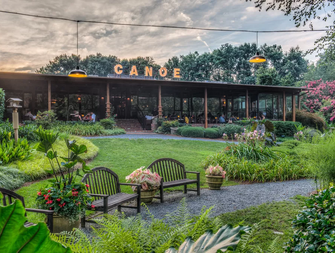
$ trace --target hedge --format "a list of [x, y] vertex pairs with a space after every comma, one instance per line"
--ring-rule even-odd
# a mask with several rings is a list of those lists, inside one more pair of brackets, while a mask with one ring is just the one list
[[181, 130], [181, 135], [185, 137], [202, 137], [203, 139], [204, 135], [204, 130], [206, 130], [202, 127], [183, 127], [182, 132]]
[[294, 136], [294, 135], [297, 131], [297, 127], [301, 126], [301, 124], [300, 122], [284, 121], [272, 121], [272, 122], [275, 128], [274, 131], [277, 137], [287, 136], [286, 137], [290, 136]]
[[[317, 129], [323, 132], [323, 131], [326, 127], [326, 124], [324, 120], [319, 116], [317, 114], [299, 110], [297, 110], [296, 113], [296, 121], [302, 123], [303, 126], [305, 126]], [[292, 112], [288, 112], [290, 113], [287, 113], [286, 118], [288, 120], [292, 120]]]
[[212, 138], [212, 139], [221, 137], [219, 133], [218, 129], [214, 128], [206, 128], [208, 129], [204, 129], [204, 137], [207, 138]]

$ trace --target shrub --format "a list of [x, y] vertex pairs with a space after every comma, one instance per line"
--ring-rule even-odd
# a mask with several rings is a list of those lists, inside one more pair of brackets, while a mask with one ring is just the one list
[[267, 161], [271, 159], [273, 159], [277, 160], [278, 158], [277, 154], [271, 149], [271, 148], [256, 144], [257, 145], [252, 145], [249, 143], [239, 143], [238, 145], [234, 144], [227, 147], [225, 151], [226, 153], [236, 157], [240, 159], [244, 158], [244, 159], [256, 161]]
[[50, 129], [52, 125], [52, 123], [56, 121], [56, 115], [51, 109], [50, 111], [46, 111], [42, 112], [38, 111], [35, 121], [36, 122], [38, 126], [42, 126], [45, 129]]
[[2, 121], [4, 117], [5, 107], [5, 92], [1, 87], [0, 90], [0, 122]]
[[25, 138], [29, 141], [36, 142], [38, 140], [38, 136], [33, 132], [36, 130], [37, 130], [37, 125], [31, 124], [23, 126], [21, 126], [19, 128], [19, 137], [21, 138]]
[[289, 156], [285, 156], [280, 159], [271, 159], [265, 162], [258, 163], [252, 160], [248, 160], [243, 157], [239, 158], [235, 156], [230, 155], [224, 152], [219, 153], [215, 154], [208, 157], [202, 162], [202, 166], [205, 168], [209, 167], [210, 165], [214, 166], [218, 164], [220, 166], [227, 172], [226, 176], [229, 179], [234, 179], [243, 181], [258, 182], [277, 181], [294, 180], [310, 176], [310, 172], [301, 162], [297, 163]]
[[301, 126], [301, 124], [300, 122], [284, 121], [273, 121], [274, 129], [275, 127], [274, 132], [278, 137], [287, 136], [293, 137], [297, 130], [297, 127]]
[[114, 120], [113, 120], [109, 118], [105, 119], [103, 119], [99, 121], [100, 125], [101, 125], [105, 128], [103, 129], [114, 129], [116, 125]]
[[189, 125], [185, 125], [187, 126], [179, 127], [176, 132], [177, 135], [181, 135], [182, 130], [186, 128], [193, 127]]
[[234, 124], [241, 126], [252, 126], [252, 125], [255, 120], [238, 120], [240, 121], [235, 121]]
[[215, 138], [219, 138], [221, 137], [219, 133], [218, 129], [212, 128], [206, 128], [208, 129], [204, 129], [204, 137], [206, 138], [210, 138], [214, 139]]
[[271, 121], [267, 120], [266, 120], [264, 124], [267, 132], [274, 132], [274, 125]]
[[18, 188], [22, 186], [25, 182], [29, 180], [29, 177], [24, 173], [15, 168], [5, 167], [0, 166], [0, 186], [1, 188], [5, 188], [11, 190], [17, 189]]
[[29, 159], [31, 156], [32, 150], [26, 139], [18, 139], [17, 143], [15, 140], [10, 138], [11, 134], [9, 133], [8, 132], [7, 138], [4, 138], [1, 143], [0, 148], [0, 163], [1, 165], [5, 165], [11, 163], [11, 162], [20, 160], [21, 161]]
[[185, 127], [187, 128], [183, 128], [181, 132], [181, 135], [185, 137], [198, 137], [203, 138], [204, 136], [204, 130], [206, 130], [202, 127]]
[[126, 134], [126, 131], [124, 129], [120, 128], [117, 128], [113, 129], [106, 129], [102, 131], [102, 135], [108, 136], [117, 135]]
[[335, 252], [335, 243], [334, 222], [333, 218], [335, 215], [335, 211], [334, 207], [335, 203], [334, 199], [335, 193], [335, 188], [331, 186], [331, 188], [324, 190], [316, 195], [312, 195], [306, 202], [306, 206], [295, 218], [292, 223], [294, 230], [295, 228], [294, 234], [286, 246], [286, 252]]
[[[326, 128], [326, 124], [324, 120], [319, 116], [317, 114], [299, 110], [297, 110], [296, 113], [296, 121], [302, 123], [303, 126], [305, 126], [317, 129], [321, 131], [322, 131]], [[292, 112], [288, 112], [286, 118], [288, 120], [292, 120]]]
[[244, 128], [238, 125], [232, 124], [226, 124], [225, 126], [219, 127], [219, 135], [221, 136], [225, 133], [229, 138], [233, 139], [233, 138], [235, 134], [239, 134], [243, 132], [244, 130]]
[[69, 133], [67, 134], [82, 136], [92, 136], [103, 135], [104, 131], [105, 131], [104, 127], [98, 124], [88, 125], [79, 124], [75, 124], [73, 125], [59, 125], [55, 127], [51, 128], [54, 130], [58, 132]]
[[178, 120], [174, 120], [176, 121], [163, 121], [160, 127], [158, 128], [157, 132], [159, 133], [170, 134], [171, 132], [171, 127], [179, 127], [179, 123]]

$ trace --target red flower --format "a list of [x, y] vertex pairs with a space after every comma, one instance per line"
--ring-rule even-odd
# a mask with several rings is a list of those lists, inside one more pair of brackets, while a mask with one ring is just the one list
[[65, 205], [65, 201], [63, 204], [63, 208]]
[[60, 202], [61, 200], [62, 199], [58, 198], [57, 201]]
[[78, 202], [79, 206], [81, 203], [82, 202]]
[[40, 195], [43, 193], [39, 192], [37, 194], [38, 196], [42, 196]]
[[62, 204], [60, 204], [58, 205], [62, 208], [63, 207]]
[[86, 191], [89, 192], [88, 188]]
[[52, 191], [49, 189], [48, 192], [49, 193]]
[[51, 206], [49, 209], [52, 210]]
[[88, 189], [89, 185], [88, 184], [85, 185]]
[[96, 205], [91, 205], [91, 209], [92, 207], [94, 210], [95, 206]]

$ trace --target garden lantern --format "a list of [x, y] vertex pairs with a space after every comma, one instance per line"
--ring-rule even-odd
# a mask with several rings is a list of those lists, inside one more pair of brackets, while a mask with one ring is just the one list
[[16, 143], [18, 141], [18, 137], [19, 121], [18, 112], [18, 108], [22, 108], [22, 105], [21, 107], [20, 102], [22, 102], [22, 100], [18, 98], [10, 98], [6, 101], [9, 102], [9, 108], [13, 108], [12, 118], [13, 120], [13, 124], [15, 139]]

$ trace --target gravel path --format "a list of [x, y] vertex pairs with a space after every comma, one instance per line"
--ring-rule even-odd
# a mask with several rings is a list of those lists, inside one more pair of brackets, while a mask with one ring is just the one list
[[[196, 192], [190, 192], [185, 195], [181, 191], [168, 193], [165, 194], [165, 203], [160, 203], [158, 199], [154, 199], [153, 203], [148, 205], [149, 210], [153, 214], [155, 218], [163, 218], [168, 213], [175, 211], [183, 197], [186, 197], [186, 201], [189, 211], [193, 214], [199, 214], [203, 206], [209, 207], [214, 206], [212, 210], [212, 216], [216, 216], [227, 212], [231, 212], [253, 206], [257, 206], [264, 203], [278, 201], [288, 200], [297, 195], [302, 195], [306, 196], [314, 190], [315, 190], [315, 186], [313, 180], [298, 180], [294, 181], [247, 184], [225, 187], [223, 187], [220, 191], [204, 189], [201, 190], [201, 195], [197, 197]], [[132, 209], [121, 209], [128, 215], [134, 215], [137, 213]], [[142, 207], [142, 213], [145, 213], [145, 209]], [[109, 213], [113, 214], [114, 210]]]
[[[83, 138], [90, 139], [102, 139], [106, 138], [119, 139], [158, 139], [171, 140], [169, 139], [178, 140], [185, 140], [198, 141], [217, 142], [223, 142], [225, 141], [221, 139], [217, 139], [197, 138], [192, 138], [176, 136], [171, 135], [157, 134], [122, 134], [124, 135], [108, 136], [99, 136], [89, 137], [85, 137]], [[227, 141], [230, 142], [231, 144], [231, 141]]]

